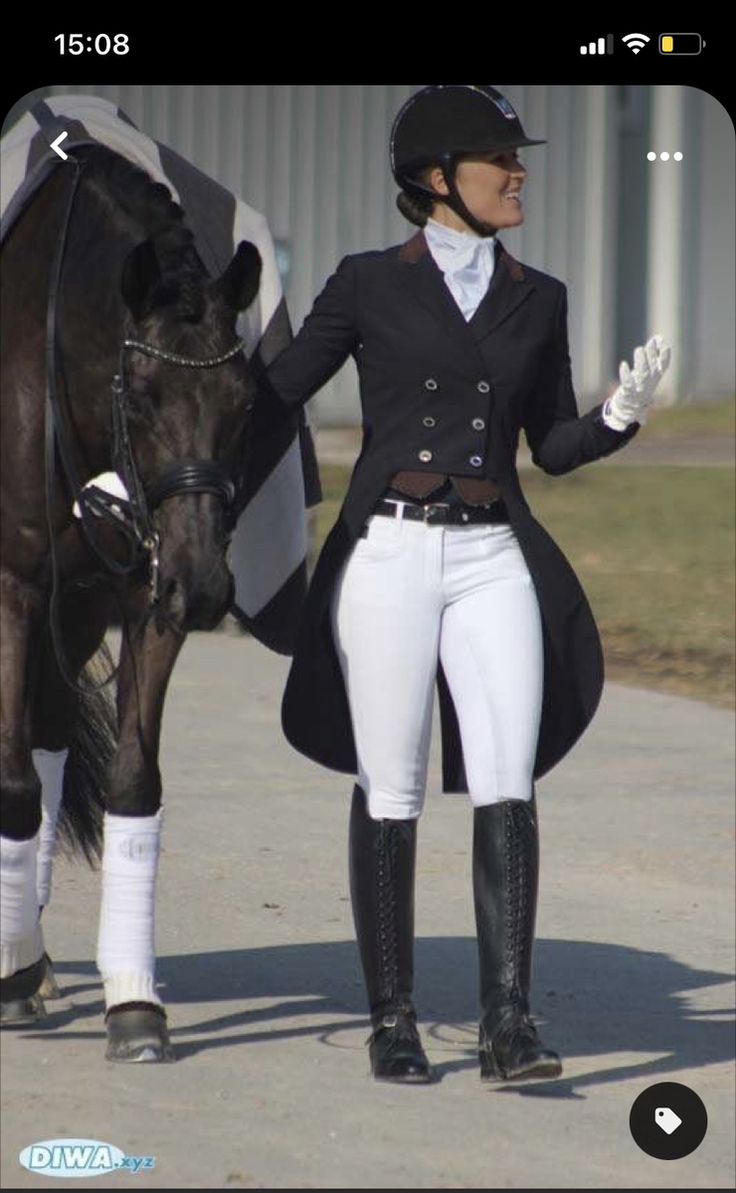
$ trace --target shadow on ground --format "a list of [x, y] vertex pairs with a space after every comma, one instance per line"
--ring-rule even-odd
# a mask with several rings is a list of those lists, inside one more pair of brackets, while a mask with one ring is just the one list
[[[544, 1042], [566, 1056], [607, 1060], [576, 1078], [492, 1088], [527, 1096], [579, 1097], [585, 1087], [637, 1077], [662, 1080], [673, 1073], [729, 1061], [733, 1055], [732, 1008], [727, 1005], [701, 1012], [690, 1007], [690, 993], [728, 982], [731, 975], [691, 968], [661, 953], [583, 941], [545, 939], [536, 941], [532, 1009]], [[180, 1060], [205, 1050], [311, 1036], [330, 1046], [356, 1050], [355, 1034], [369, 1031], [354, 942], [340, 941], [160, 957], [158, 968], [160, 992], [168, 1007], [173, 1040]], [[476, 1067], [476, 945], [472, 938], [424, 938], [417, 940], [415, 994], [425, 1042], [439, 1078], [449, 1072]], [[60, 1039], [102, 1037], [102, 998], [76, 1005], [48, 1004], [49, 1015], [41, 1030]], [[91, 962], [55, 962], [64, 1000], [99, 991], [99, 976]], [[188, 1005], [215, 1009], [219, 1001], [243, 1003], [238, 1009], [194, 1019], [179, 1027]], [[640, 1063], [631, 1063], [630, 1053], [659, 1054]], [[249, 1000], [281, 1000], [249, 1009]], [[81, 1029], [80, 1019], [91, 1025], [95, 1016], [95, 1031]], [[626, 1054], [628, 1061], [616, 1063], [615, 1053]], [[38, 1028], [23, 1033], [40, 1038]]]

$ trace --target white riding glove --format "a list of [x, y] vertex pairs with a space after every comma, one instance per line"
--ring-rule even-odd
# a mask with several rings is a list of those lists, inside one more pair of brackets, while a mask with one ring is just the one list
[[621, 361], [619, 371], [620, 385], [603, 406], [603, 417], [606, 424], [614, 429], [621, 431], [634, 421], [645, 424], [647, 420], [646, 409], [651, 405], [656, 387], [670, 364], [671, 349], [664, 341], [662, 335], [655, 335], [647, 341], [645, 347], [637, 347], [634, 352], [634, 367], [631, 371], [626, 361]]

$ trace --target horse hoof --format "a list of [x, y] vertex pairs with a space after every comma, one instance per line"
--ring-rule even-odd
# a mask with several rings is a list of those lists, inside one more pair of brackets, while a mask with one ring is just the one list
[[152, 1004], [123, 1004], [108, 1011], [106, 1018], [108, 1045], [105, 1058], [110, 1061], [133, 1063], [155, 1063], [175, 1061], [175, 1056], [168, 1034], [165, 1010]]
[[23, 969], [19, 970], [7, 977], [0, 980], [0, 1003], [11, 1003], [21, 1000], [29, 999], [38, 992], [43, 980], [45, 963], [43, 955], [38, 961]]
[[43, 959], [45, 964], [43, 980], [37, 993], [42, 999], [49, 1000], [61, 999], [62, 995], [56, 979], [51, 960], [46, 952]]
[[43, 1000], [39, 992], [27, 998], [0, 1002], [0, 1025], [5, 1026], [10, 1025], [36, 1023], [48, 1017]]

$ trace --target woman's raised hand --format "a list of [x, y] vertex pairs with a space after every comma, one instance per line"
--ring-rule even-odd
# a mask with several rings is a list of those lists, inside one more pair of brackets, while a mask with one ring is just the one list
[[620, 385], [606, 404], [607, 421], [617, 429], [624, 430], [633, 420], [645, 425], [647, 408], [651, 405], [656, 388], [669, 365], [672, 350], [660, 334], [649, 339], [644, 347], [639, 346], [634, 351], [634, 366], [632, 371], [626, 361], [621, 361], [619, 371]]

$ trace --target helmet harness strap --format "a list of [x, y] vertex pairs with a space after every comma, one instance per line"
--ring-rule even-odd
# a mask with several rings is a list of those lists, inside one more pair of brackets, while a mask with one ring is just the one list
[[456, 182], [456, 171], [463, 154], [448, 152], [443, 152], [437, 155], [437, 161], [441, 165], [449, 190], [449, 194], [445, 196], [425, 185], [413, 178], [407, 179], [404, 184], [408, 190], [412, 189], [432, 198], [439, 202], [444, 202], [480, 236], [485, 237], [495, 235], [498, 230], [492, 225], [478, 219], [471, 213], [460, 195]]
[[442, 167], [450, 193], [448, 196], [443, 197], [443, 201], [480, 236], [485, 237], [495, 235], [497, 229], [486, 222], [478, 219], [469, 211], [460, 194], [456, 182], [456, 170], [461, 155], [448, 152], [441, 154]]

